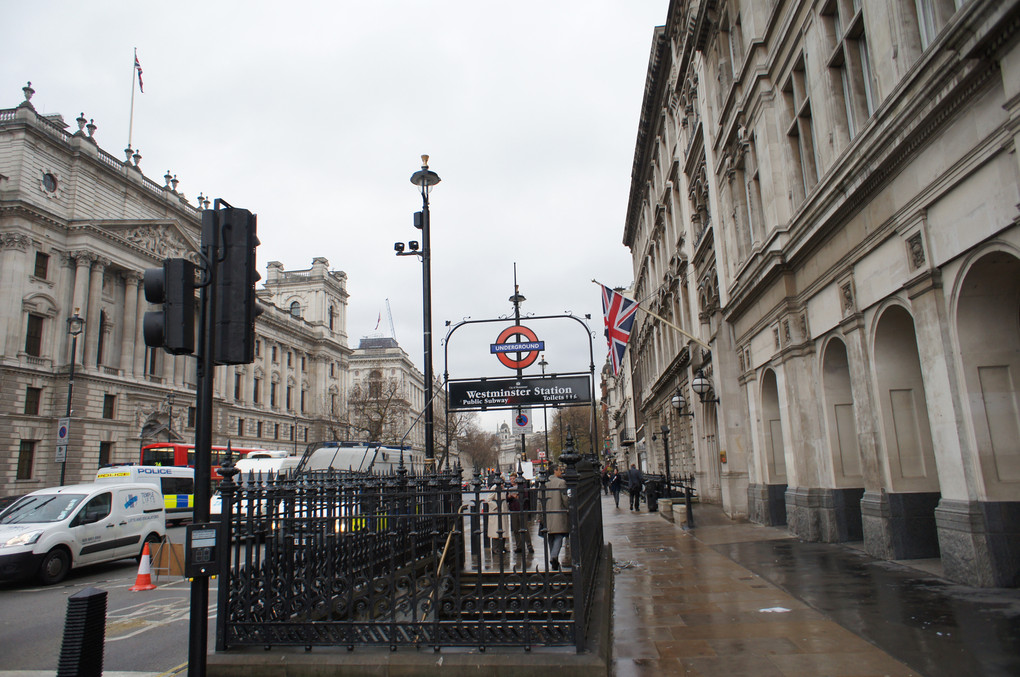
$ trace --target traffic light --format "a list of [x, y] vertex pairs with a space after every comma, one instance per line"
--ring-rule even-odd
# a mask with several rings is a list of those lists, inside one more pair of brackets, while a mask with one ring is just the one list
[[254, 361], [255, 319], [263, 311], [256, 302], [255, 284], [261, 278], [256, 268], [256, 249], [259, 243], [256, 233], [256, 216], [242, 208], [226, 208], [205, 213], [210, 222], [219, 226], [218, 249], [215, 290], [216, 298], [215, 329], [213, 351], [213, 362], [220, 365], [247, 364]]
[[162, 268], [145, 269], [143, 282], [145, 298], [151, 303], [162, 307], [161, 311], [147, 311], [143, 318], [143, 336], [146, 346], [160, 347], [172, 354], [192, 354], [195, 349], [195, 264], [185, 259], [173, 258], [164, 260]]

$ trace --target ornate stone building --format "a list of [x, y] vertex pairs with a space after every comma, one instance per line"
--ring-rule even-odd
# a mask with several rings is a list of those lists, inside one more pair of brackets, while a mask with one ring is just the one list
[[[362, 338], [351, 357], [351, 388], [352, 396], [351, 417], [352, 439], [381, 442], [395, 445], [403, 442], [419, 449], [424, 447], [424, 421], [415, 419], [424, 410], [424, 375], [416, 368], [408, 355], [392, 337], [373, 336]], [[368, 435], [367, 430], [377, 427], [380, 432], [374, 436]], [[436, 419], [442, 419], [442, 408], [437, 408]]]
[[[19, 107], [0, 111], [0, 276], [4, 292], [0, 298], [0, 495], [17, 494], [58, 483], [62, 467], [55, 459], [58, 419], [72, 409], [65, 482], [91, 479], [102, 462], [137, 462], [141, 444], [170, 438], [194, 441], [195, 359], [146, 348], [142, 338], [142, 316], [148, 308], [142, 289], [142, 272], [175, 255], [198, 261], [202, 207], [210, 205], [200, 194], [194, 205], [177, 189], [178, 180], [167, 172], [162, 186], [144, 176], [136, 151], [123, 162], [99, 147], [94, 123], [80, 116], [72, 133], [59, 115], [39, 115], [32, 105], [30, 84]], [[345, 408], [348, 363], [346, 274], [329, 270], [327, 260], [316, 257], [310, 270], [286, 272], [279, 263], [271, 263], [258, 299], [267, 309], [257, 322], [257, 355], [255, 364], [216, 368], [213, 444], [291, 448], [324, 437], [331, 411]], [[83, 333], [72, 341], [68, 321], [77, 310], [85, 321]], [[74, 387], [67, 398], [74, 345]], [[276, 226], [263, 222], [260, 231]]]
[[[634, 405], [652, 430], [666, 422], [674, 431], [672, 447], [694, 446], [701, 499], [721, 503], [727, 512], [768, 524], [785, 524], [800, 538], [825, 541], [858, 540], [875, 557], [898, 559], [940, 557], [946, 577], [977, 586], [1018, 586], [1020, 576], [1020, 189], [1016, 136], [1020, 127], [1020, 3], [1000, 0], [816, 0], [810, 1], [674, 0], [653, 41], [635, 155], [624, 242], [633, 255], [635, 297], [709, 346], [707, 350], [642, 312], [631, 339]], [[668, 401], [679, 388], [694, 417], [679, 417]], [[703, 402], [693, 389], [700, 370], [710, 387]], [[652, 446], [652, 464], [662, 465], [662, 451]]]

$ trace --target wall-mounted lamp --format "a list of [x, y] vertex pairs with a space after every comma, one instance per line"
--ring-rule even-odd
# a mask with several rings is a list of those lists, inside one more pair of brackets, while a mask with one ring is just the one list
[[693, 418], [693, 412], [685, 412], [684, 410], [687, 404], [686, 399], [677, 387], [676, 393], [671, 400], [672, 405], [677, 412], [677, 416], [688, 416]]
[[720, 401], [718, 397], [711, 397], [714, 393], [712, 383], [708, 378], [704, 376], [702, 369], [698, 369], [691, 386], [694, 391], [698, 396], [702, 403], [714, 403], [718, 404]]

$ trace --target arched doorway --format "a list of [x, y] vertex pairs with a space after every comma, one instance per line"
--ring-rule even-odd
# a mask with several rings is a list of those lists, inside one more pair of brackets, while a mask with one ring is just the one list
[[961, 405], [965, 413], [964, 432], [975, 455], [972, 466], [977, 476], [968, 496], [941, 500], [939, 507], [940, 536], [944, 547], [943, 563], [947, 576], [973, 585], [1011, 587], [1020, 586], [1020, 573], [1016, 565], [1020, 550], [1020, 537], [1015, 526], [1020, 519], [1020, 385], [1020, 259], [1007, 251], [994, 251], [981, 256], [965, 274], [956, 298], [956, 327], [960, 351], [961, 383]]
[[938, 478], [922, 373], [913, 318], [903, 306], [893, 305], [883, 311], [877, 321], [874, 342], [874, 359], [883, 454], [888, 519], [886, 527], [891, 559], [926, 558], [939, 556], [939, 546], [934, 512], [940, 498]]
[[764, 464], [764, 482], [766, 490], [766, 500], [768, 508], [766, 519], [767, 524], [782, 525], [787, 523], [785, 496], [787, 485], [785, 450], [777, 377], [773, 369], [768, 369], [762, 374], [761, 389], [762, 415], [761, 419], [765, 453]]
[[846, 344], [840, 338], [833, 338], [826, 344], [822, 361], [822, 374], [826, 431], [832, 462], [833, 499], [832, 503], [833, 517], [836, 532], [833, 536], [840, 541], [854, 541], [863, 539], [863, 531], [860, 501], [864, 493], [863, 469], [857, 433], [856, 418]]

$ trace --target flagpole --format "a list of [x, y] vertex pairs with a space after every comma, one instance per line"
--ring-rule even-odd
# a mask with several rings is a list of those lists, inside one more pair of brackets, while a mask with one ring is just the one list
[[137, 58], [137, 48], [134, 48], [134, 56], [132, 64], [131, 103], [129, 121], [129, 134], [128, 149], [131, 149], [132, 145], [133, 123], [134, 92], [134, 83]]
[[[675, 324], [648, 310], [637, 301], [633, 299], [628, 299], [633, 301], [638, 307], [641, 310], [648, 315], [658, 320], [672, 328], [682, 335], [702, 346], [707, 350], [711, 350], [710, 346], [683, 330]], [[596, 280], [592, 278], [593, 283], [608, 287], [608, 285], [604, 285]]]

